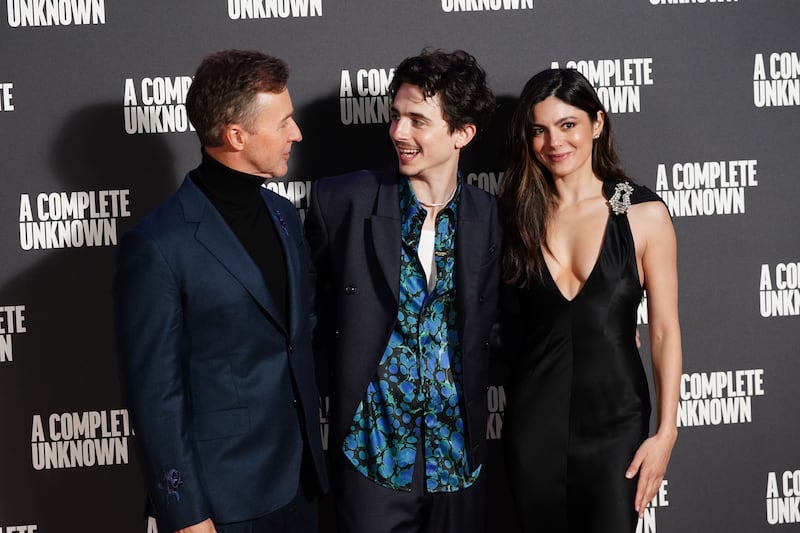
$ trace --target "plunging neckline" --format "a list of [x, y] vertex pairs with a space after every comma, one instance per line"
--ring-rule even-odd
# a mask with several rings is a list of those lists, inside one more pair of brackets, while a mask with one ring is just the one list
[[543, 251], [542, 258], [544, 264], [544, 268], [550, 281], [558, 294], [565, 302], [570, 303], [574, 302], [582, 293], [594, 275], [597, 269], [606, 246], [607, 237], [611, 224], [611, 213], [609, 213], [603, 233], [595, 261], [588, 275], [575, 294], [571, 299], [566, 297], [561, 289], [553, 277]]

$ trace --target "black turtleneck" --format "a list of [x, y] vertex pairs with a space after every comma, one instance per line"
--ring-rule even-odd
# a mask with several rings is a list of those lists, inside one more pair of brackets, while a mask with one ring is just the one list
[[220, 163], [203, 151], [201, 165], [191, 173], [191, 178], [208, 198], [222, 216], [260, 270], [270, 294], [280, 313], [284, 324], [287, 324], [287, 277], [285, 257], [275, 228], [260, 192], [264, 182], [264, 178], [234, 170]]

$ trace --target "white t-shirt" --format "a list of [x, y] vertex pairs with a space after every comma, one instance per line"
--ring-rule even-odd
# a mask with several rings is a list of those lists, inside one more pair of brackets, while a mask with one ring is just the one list
[[436, 266], [434, 256], [435, 231], [422, 229], [418, 249], [418, 256], [424, 270], [427, 281], [428, 291], [431, 292], [435, 286], [436, 278]]

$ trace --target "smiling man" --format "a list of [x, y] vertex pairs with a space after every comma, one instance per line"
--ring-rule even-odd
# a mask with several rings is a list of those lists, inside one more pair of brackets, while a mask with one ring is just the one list
[[317, 532], [316, 496], [327, 484], [320, 434], [317, 393], [311, 346], [313, 316], [312, 269], [297, 210], [288, 201], [262, 187], [266, 179], [285, 175], [292, 145], [302, 140], [287, 87], [288, 67], [282, 60], [257, 52], [230, 50], [208, 55], [199, 66], [187, 96], [186, 108], [202, 145], [202, 163], [189, 173], [177, 192], [124, 236], [120, 244], [114, 291], [122, 383], [134, 423], [149, 491], [160, 532], [236, 533]]
[[314, 182], [306, 228], [318, 276], [317, 297], [319, 321], [314, 344], [330, 366], [333, 401], [331, 451], [339, 527], [349, 533], [371, 533], [381, 531], [464, 533], [484, 531], [486, 431], [486, 398], [489, 332], [497, 311], [500, 276], [500, 227], [493, 197], [459, 179], [458, 165], [461, 152], [490, 119], [496, 105], [483, 70], [467, 52], [426, 51], [403, 61], [395, 71], [389, 90], [392, 103], [389, 135], [397, 152], [398, 166], [383, 172], [362, 171]]

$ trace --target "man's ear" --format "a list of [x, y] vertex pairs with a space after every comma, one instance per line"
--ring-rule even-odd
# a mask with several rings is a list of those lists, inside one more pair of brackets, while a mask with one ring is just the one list
[[225, 145], [232, 151], [240, 151], [244, 149], [245, 142], [248, 136], [248, 132], [239, 124], [229, 124], [224, 128], [222, 138]]
[[459, 149], [463, 148], [469, 144], [475, 136], [477, 132], [477, 127], [473, 124], [467, 124], [459, 128], [454, 131], [455, 137], [455, 148]]

